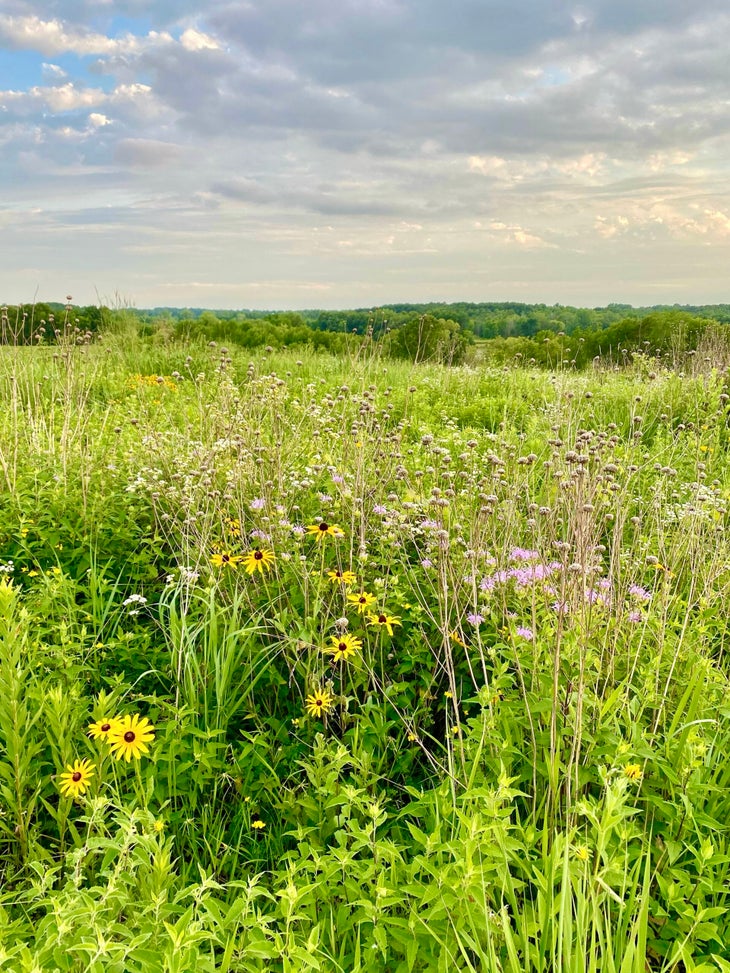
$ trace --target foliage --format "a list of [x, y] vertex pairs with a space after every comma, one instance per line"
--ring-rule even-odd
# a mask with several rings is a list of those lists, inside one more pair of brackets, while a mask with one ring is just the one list
[[[208, 342], [177, 342], [174, 328], [140, 336], [137, 319], [123, 318], [89, 345], [67, 330], [54, 345], [0, 348], [0, 873], [0, 969], [79, 971], [298, 970], [489, 971], [725, 971], [730, 968], [726, 911], [729, 848], [728, 694], [728, 378], [712, 355], [636, 353], [621, 366], [575, 373], [562, 355], [550, 371], [512, 362], [459, 364], [444, 348], [462, 333], [435, 313], [378, 337], [335, 334], [342, 352], [323, 356], [309, 340], [294, 351], [240, 350], [227, 332]], [[297, 330], [299, 321], [281, 318], [250, 326]], [[665, 318], [640, 322], [655, 344]], [[199, 314], [203, 330], [223, 325]]]

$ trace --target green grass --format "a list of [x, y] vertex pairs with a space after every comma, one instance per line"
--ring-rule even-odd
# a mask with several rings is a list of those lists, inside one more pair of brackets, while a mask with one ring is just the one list
[[[683, 374], [651, 362], [581, 373], [395, 363], [364, 344], [348, 357], [283, 352], [246, 355], [218, 347], [169, 345], [109, 333], [98, 344], [0, 349], [0, 965], [9, 971], [367, 970], [418, 971], [728, 971], [730, 965], [727, 907], [730, 801], [726, 610], [729, 580], [727, 376], [708, 367]], [[155, 741], [141, 759], [119, 760], [86, 730], [94, 720], [138, 713], [155, 724]], [[60, 774], [81, 758], [91, 760], [95, 773], [84, 795], [62, 797]], [[336, 663], [327, 648], [345, 631], [361, 641], [354, 656]], [[240, 558], [258, 547], [274, 553], [271, 569], [248, 574]], [[341, 527], [342, 537], [305, 529], [321, 522]], [[372, 595], [365, 612], [346, 595]], [[350, 588], [329, 575], [353, 571]]]

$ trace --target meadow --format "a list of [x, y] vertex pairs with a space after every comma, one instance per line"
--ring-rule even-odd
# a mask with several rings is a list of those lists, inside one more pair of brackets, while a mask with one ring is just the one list
[[373, 341], [336, 356], [302, 349], [252, 352], [146, 337], [120, 327], [92, 340], [68, 331], [53, 345], [0, 349], [0, 969], [20, 973], [185, 973], [189, 971], [461, 971], [615, 973], [730, 971], [728, 895], [730, 796], [727, 602], [729, 578], [728, 372], [710, 355], [669, 361], [636, 354], [620, 368], [599, 362], [584, 372], [472, 363], [456, 367], [388, 360]]

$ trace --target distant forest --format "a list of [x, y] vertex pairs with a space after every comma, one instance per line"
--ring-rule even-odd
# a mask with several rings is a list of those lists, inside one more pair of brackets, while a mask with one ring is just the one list
[[638, 352], [652, 355], [681, 354], [697, 350], [704, 338], [729, 344], [730, 305], [661, 305], [637, 308], [622, 303], [593, 308], [511, 302], [397, 304], [349, 310], [310, 309], [298, 311], [223, 310], [196, 308], [111, 309], [97, 306], [80, 307], [54, 304], [3, 307], [0, 342], [6, 344], [48, 343], [70, 335], [77, 341], [90, 340], [102, 328], [131, 328], [153, 340], [183, 339], [227, 342], [249, 348], [268, 346], [274, 348], [306, 346], [335, 354], [363, 341], [378, 341], [386, 354], [416, 361], [435, 360], [457, 364], [473, 357], [496, 362], [519, 361], [549, 367], [564, 363], [580, 369], [598, 357], [621, 361]]

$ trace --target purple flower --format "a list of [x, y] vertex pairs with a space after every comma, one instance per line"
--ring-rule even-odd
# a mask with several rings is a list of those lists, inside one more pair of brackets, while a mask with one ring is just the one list
[[373, 505], [373, 513], [377, 515], [383, 515], [387, 514], [387, 509], [384, 505], [380, 504]]
[[496, 582], [494, 576], [486, 576], [479, 581], [479, 586], [480, 590], [485, 591], [491, 591], [494, 589]]
[[532, 641], [534, 638], [534, 634], [532, 629], [528, 627], [517, 627], [516, 631], [516, 635], [528, 641]]
[[345, 481], [343, 476], [339, 474], [333, 474], [332, 477], [332, 482], [336, 484], [343, 484]]
[[640, 601], [648, 602], [651, 598], [651, 592], [644, 588], [636, 584], [632, 584], [629, 588], [629, 595], [630, 595]]
[[271, 535], [261, 530], [254, 530], [249, 533], [251, 538], [267, 542], [271, 542]]
[[251, 501], [250, 505], [250, 509], [255, 511], [263, 509], [265, 506], [266, 502], [265, 498], [256, 498]]
[[554, 611], [559, 614], [563, 615], [569, 613], [569, 606], [567, 602], [563, 601], [556, 601], [551, 606]]
[[472, 626], [477, 627], [481, 624], [484, 620], [483, 616], [479, 613], [470, 613], [466, 615], [466, 619]]
[[297, 536], [303, 536], [306, 532], [306, 528], [301, 525], [294, 525], [292, 528], [292, 532]]
[[431, 568], [433, 566], [433, 562], [430, 559], [426, 558], [421, 561], [421, 566], [425, 569]]
[[515, 548], [510, 552], [509, 559], [515, 561], [532, 561], [539, 560], [540, 556], [538, 551], [520, 548]]
[[420, 524], [421, 529], [428, 530], [438, 529], [439, 525], [437, 521], [430, 519], [424, 519]]
[[633, 623], [641, 623], [643, 620], [643, 614], [639, 611], [631, 611], [628, 615], [629, 621]]

